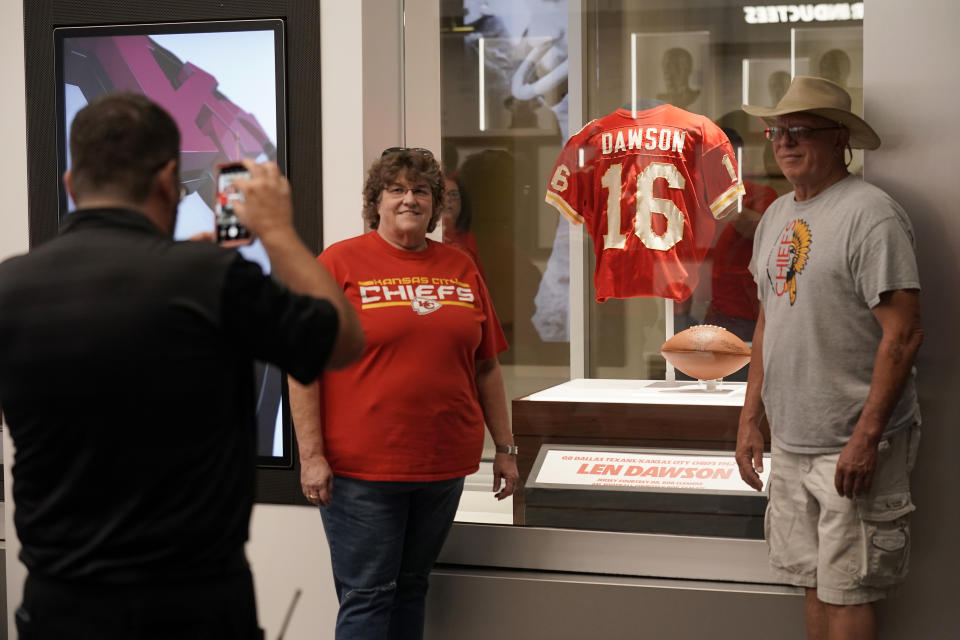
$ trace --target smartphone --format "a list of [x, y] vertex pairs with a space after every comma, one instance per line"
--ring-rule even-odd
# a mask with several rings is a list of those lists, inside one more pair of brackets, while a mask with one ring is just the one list
[[237, 246], [251, 243], [253, 239], [249, 230], [239, 221], [233, 209], [234, 202], [243, 201], [243, 195], [233, 183], [236, 178], [249, 178], [250, 174], [242, 164], [236, 163], [231, 163], [217, 166], [217, 193], [215, 207], [217, 238], [217, 243], [229, 246]]

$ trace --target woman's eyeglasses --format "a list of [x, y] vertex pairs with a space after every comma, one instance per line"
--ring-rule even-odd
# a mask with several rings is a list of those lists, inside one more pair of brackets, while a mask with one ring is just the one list
[[432, 159], [433, 155], [431, 151], [427, 149], [423, 148], [394, 147], [391, 147], [384, 150], [381, 155], [381, 158], [393, 153], [397, 153], [406, 151], [409, 152], [415, 152], [423, 154]]

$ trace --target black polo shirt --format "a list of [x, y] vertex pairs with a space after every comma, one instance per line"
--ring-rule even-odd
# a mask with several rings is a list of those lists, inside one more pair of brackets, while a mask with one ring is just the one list
[[328, 359], [337, 330], [337, 315], [329, 302], [292, 294], [234, 252], [206, 243], [173, 242], [145, 217], [134, 211], [103, 209], [70, 213], [60, 236], [25, 255], [0, 264], [0, 402], [16, 447], [13, 477], [16, 528], [22, 545], [21, 559], [32, 573], [62, 579], [103, 582], [176, 581], [247, 570], [243, 553], [253, 496], [255, 423], [253, 358], [271, 362], [305, 382], [318, 376]]

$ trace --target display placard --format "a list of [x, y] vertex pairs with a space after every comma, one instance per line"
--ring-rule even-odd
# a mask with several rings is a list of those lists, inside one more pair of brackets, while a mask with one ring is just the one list
[[[681, 490], [727, 492], [753, 491], [740, 477], [737, 464], [732, 454], [702, 453], [682, 453], [662, 450], [626, 451], [607, 448], [601, 450], [574, 448], [549, 449], [542, 450], [535, 481], [539, 486], [544, 484], [667, 490]], [[770, 455], [764, 455], [763, 470], [760, 476], [765, 487], [770, 473]]]

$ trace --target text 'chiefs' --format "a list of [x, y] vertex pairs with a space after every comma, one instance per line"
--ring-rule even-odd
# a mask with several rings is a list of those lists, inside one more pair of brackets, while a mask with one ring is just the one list
[[362, 305], [390, 302], [398, 302], [411, 301], [416, 299], [435, 300], [442, 303], [474, 303], [475, 295], [470, 285], [455, 279], [447, 278], [419, 276], [408, 276], [404, 277], [386, 278], [358, 282]]

